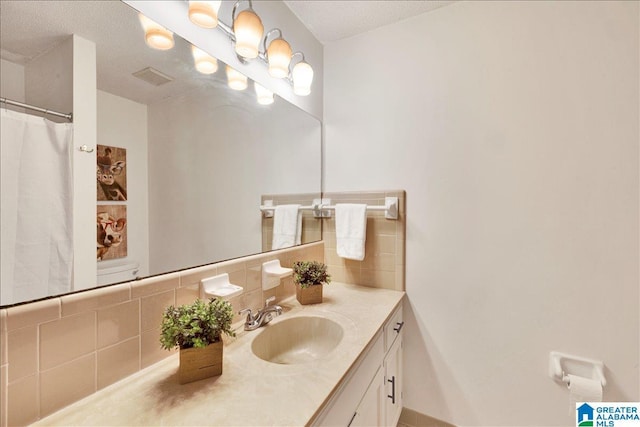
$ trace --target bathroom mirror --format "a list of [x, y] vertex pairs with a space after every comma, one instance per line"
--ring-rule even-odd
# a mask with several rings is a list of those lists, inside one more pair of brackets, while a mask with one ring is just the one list
[[[135, 278], [155, 275], [253, 254], [271, 249], [263, 246], [264, 222], [260, 207], [265, 195], [283, 196], [290, 203], [320, 196], [321, 181], [321, 125], [319, 120], [277, 96], [271, 105], [258, 105], [253, 82], [249, 80], [247, 88], [241, 91], [229, 89], [224, 63], [218, 61], [218, 70], [212, 74], [202, 74], [196, 70], [190, 44], [174, 34], [175, 47], [167, 51], [153, 50], [146, 45], [137, 12], [120, 1], [52, 1], [46, 2], [14, 1], [3, 2], [0, 14], [3, 91], [16, 92], [11, 79], [19, 79], [33, 60], [49, 53], [73, 34], [95, 44], [97, 71], [97, 145], [94, 157], [101, 158], [113, 157], [108, 163], [122, 190], [114, 200], [100, 200], [101, 188], [94, 175], [85, 177], [97, 186], [98, 200], [86, 208], [87, 215], [102, 211], [119, 212], [111, 215], [126, 217], [126, 251], [107, 253], [102, 261], [96, 261], [96, 270], [106, 272], [96, 285], [118, 283], [131, 278], [116, 273], [124, 269]], [[320, 233], [305, 233], [301, 243], [320, 240]], [[96, 236], [93, 230], [73, 230], [96, 242]], [[222, 15], [232, 5], [223, 2]], [[124, 162], [118, 173], [114, 165], [119, 161]], [[2, 301], [5, 306], [21, 301]], [[3, 92], [2, 97], [13, 98]]]

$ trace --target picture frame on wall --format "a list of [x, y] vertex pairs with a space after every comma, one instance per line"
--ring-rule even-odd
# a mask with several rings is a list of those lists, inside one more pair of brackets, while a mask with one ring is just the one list
[[101, 261], [109, 259], [123, 258], [127, 256], [127, 209], [126, 205], [97, 205], [97, 260]]
[[126, 152], [126, 149], [118, 147], [97, 144], [97, 201], [127, 201], [127, 196]]

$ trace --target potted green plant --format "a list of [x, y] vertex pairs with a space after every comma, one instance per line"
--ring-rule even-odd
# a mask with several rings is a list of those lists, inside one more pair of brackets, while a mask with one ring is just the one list
[[293, 279], [296, 286], [296, 298], [302, 305], [321, 303], [323, 298], [322, 289], [323, 291], [323, 284], [328, 284], [332, 281], [327, 271], [327, 266], [321, 262], [315, 261], [296, 261], [293, 265]]
[[233, 308], [228, 301], [213, 298], [207, 301], [199, 299], [192, 303], [176, 307], [170, 306], [164, 311], [162, 323], [160, 341], [162, 348], [170, 350], [176, 347], [180, 349], [180, 362], [178, 374], [179, 382], [182, 384], [222, 374], [223, 347], [222, 332], [231, 337], [236, 335], [231, 329], [233, 318]]

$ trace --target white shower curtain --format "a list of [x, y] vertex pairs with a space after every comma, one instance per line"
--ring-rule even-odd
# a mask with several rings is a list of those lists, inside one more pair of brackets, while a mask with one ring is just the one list
[[72, 150], [72, 124], [52, 122], [46, 119], [18, 112], [1, 109], [0, 138], [1, 179], [0, 183], [1, 259], [0, 306], [70, 291], [72, 283], [73, 241]]

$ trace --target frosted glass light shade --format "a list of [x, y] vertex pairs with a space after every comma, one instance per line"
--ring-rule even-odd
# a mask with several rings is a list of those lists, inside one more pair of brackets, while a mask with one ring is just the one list
[[152, 48], [160, 50], [166, 50], [171, 49], [174, 45], [173, 33], [139, 12], [138, 17], [145, 33], [145, 40], [147, 45]]
[[292, 56], [292, 49], [288, 42], [282, 38], [277, 38], [272, 41], [267, 49], [268, 66], [270, 75], [276, 78], [283, 78], [287, 77]]
[[249, 9], [240, 12], [233, 22], [233, 30], [236, 38], [235, 47], [236, 53], [242, 57], [248, 59], [252, 59], [257, 57], [259, 52], [259, 46], [264, 32], [264, 28], [260, 18], [253, 10]]
[[205, 74], [211, 74], [216, 72], [218, 68], [218, 64], [216, 58], [212, 57], [202, 50], [192, 45], [191, 47], [195, 65], [195, 67], [200, 73]]
[[274, 101], [274, 96], [273, 92], [272, 92], [256, 82], [254, 82], [254, 86], [257, 97], [257, 102], [262, 105], [271, 105]]
[[248, 84], [247, 77], [238, 71], [231, 67], [227, 65], [226, 70], [227, 78], [229, 87], [235, 90], [243, 90], [247, 88]]
[[313, 69], [307, 62], [301, 61], [295, 65], [292, 71], [293, 87], [294, 93], [297, 95], [305, 96], [310, 94], [311, 90], [311, 86], [313, 79]]
[[215, 28], [218, 24], [218, 12], [221, 4], [221, 0], [215, 1], [189, 1], [189, 17], [192, 22], [197, 25], [204, 28]]

